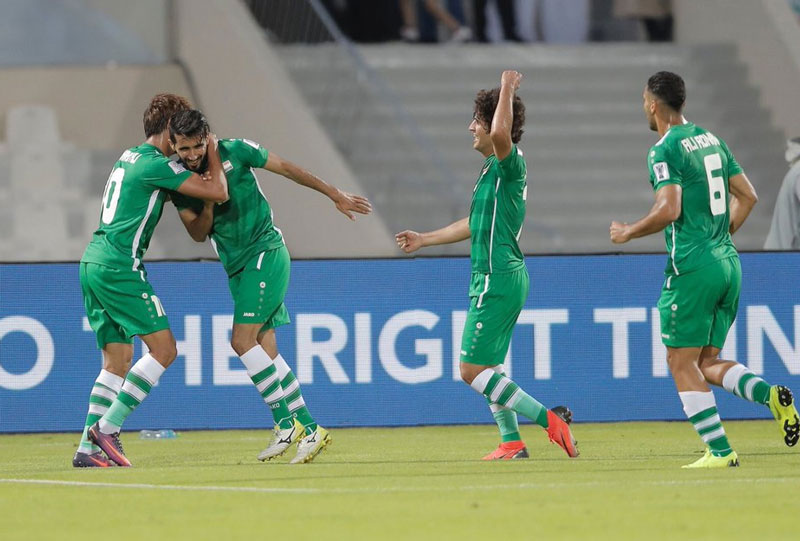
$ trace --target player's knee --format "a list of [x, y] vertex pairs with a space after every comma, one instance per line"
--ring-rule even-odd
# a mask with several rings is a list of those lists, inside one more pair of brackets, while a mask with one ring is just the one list
[[161, 364], [166, 367], [170, 365], [174, 361], [177, 356], [177, 349], [176, 344], [173, 340], [173, 342], [161, 345], [160, 345], [149, 352]]
[[232, 349], [240, 356], [242, 355], [257, 345], [251, 338], [241, 336], [236, 334], [232, 336], [231, 343]]
[[473, 370], [471, 366], [465, 363], [460, 363], [460, 374], [462, 381], [468, 385], [472, 385], [471, 384], [474, 379], [476, 375]]

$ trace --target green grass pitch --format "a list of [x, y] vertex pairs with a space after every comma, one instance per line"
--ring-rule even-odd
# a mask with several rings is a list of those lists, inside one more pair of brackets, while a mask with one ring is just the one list
[[682, 470], [680, 466], [700, 456], [702, 444], [688, 423], [573, 424], [582, 456], [571, 460], [537, 428], [527, 424], [522, 428], [531, 459], [488, 463], [478, 459], [498, 443], [494, 426], [431, 427], [332, 430], [333, 445], [308, 465], [288, 465], [293, 449], [275, 462], [261, 464], [254, 458], [269, 438], [266, 431], [182, 432], [176, 440], [140, 440], [135, 432], [122, 435], [133, 469], [73, 470], [69, 464], [78, 438], [72, 434], [0, 435], [0, 540], [133, 539], [148, 541], [175, 539], [377, 539], [584, 539], [796, 539], [799, 518], [797, 496], [800, 489], [800, 448], [785, 448], [774, 421], [725, 422], [726, 430], [740, 457], [741, 468], [699, 471]]

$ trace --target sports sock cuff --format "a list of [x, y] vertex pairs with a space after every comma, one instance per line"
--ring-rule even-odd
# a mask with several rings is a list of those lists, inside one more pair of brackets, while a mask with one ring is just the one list
[[483, 394], [491, 378], [495, 373], [492, 368], [486, 368], [475, 377], [470, 385], [474, 389], [479, 393]]
[[146, 354], [135, 363], [131, 370], [135, 373], [143, 377], [154, 386], [156, 384], [165, 370], [165, 367], [158, 362], [150, 353]]
[[741, 364], [737, 364], [728, 369], [728, 370], [723, 377], [722, 384], [723, 388], [728, 392], [735, 393], [736, 386], [743, 375], [749, 371], [748, 368]]
[[291, 372], [290, 368], [280, 353], [272, 360], [276, 366], [278, 374], [280, 379], [283, 380], [287, 374]]
[[100, 371], [100, 372], [95, 382], [101, 384], [117, 393], [118, 393], [121, 388], [124, 381], [124, 378], [114, 374], [104, 369]]
[[259, 345], [257, 345], [252, 348], [239, 357], [245, 366], [249, 376], [251, 377], [261, 372], [270, 366], [272, 362], [269, 356], [264, 349]]
[[689, 419], [698, 413], [714, 407], [716, 406], [714, 396], [712, 392], [683, 391], [685, 392], [679, 392], [679, 396], [683, 405], [684, 412]]
[[492, 413], [496, 413], [502, 411], [511, 411], [511, 408], [495, 403], [491, 402], [489, 404], [490, 409]]

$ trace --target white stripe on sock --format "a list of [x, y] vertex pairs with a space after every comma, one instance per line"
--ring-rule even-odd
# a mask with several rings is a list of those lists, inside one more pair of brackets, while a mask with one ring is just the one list
[[287, 405], [288, 408], [290, 412], [293, 412], [302, 407], [305, 406], [305, 403], [301, 395], [300, 397]]
[[690, 418], [699, 413], [708, 409], [716, 406], [714, 396], [712, 392], [685, 391], [683, 392], [679, 392], [679, 396], [683, 405], [684, 412], [688, 418]]
[[113, 401], [117, 395], [119, 391], [115, 391], [102, 387], [96, 386], [91, 390], [91, 395], [96, 396], [102, 397]]
[[485, 369], [476, 376], [471, 383], [471, 387], [481, 394], [483, 394], [490, 379], [493, 376], [494, 372], [491, 368]]
[[721, 425], [718, 429], [703, 435], [702, 434], [702, 438], [705, 443], [709, 443], [709, 442], [724, 436], [726, 435], [724, 429]]
[[122, 388], [122, 392], [124, 392], [130, 395], [135, 398], [138, 402], [142, 402], [147, 396], [147, 393], [138, 388], [136, 385], [128, 381], [126, 381]]
[[696, 430], [701, 430], [707, 428], [716, 424], [721, 424], [721, 420], [718, 414], [716, 414], [695, 424], [694, 425]]
[[738, 396], [738, 383], [743, 375], [749, 372], [748, 368], [741, 364], [737, 364], [728, 369], [728, 370], [723, 377], [722, 385], [725, 390]]
[[164, 366], [160, 364], [157, 360], [149, 354], [146, 354], [135, 363], [131, 369], [132, 372], [154, 386], [158, 381], [165, 370]]
[[116, 393], [118, 393], [122, 386], [124, 381], [123, 377], [116, 375], [104, 369], [100, 371], [95, 383], [99, 383], [110, 389]]
[[91, 402], [88, 412], [91, 416], [91, 414], [102, 416], [105, 414], [109, 407], [93, 403], [92, 403]]
[[501, 395], [504, 390], [511, 384], [511, 380], [507, 378], [501, 376], [501, 377], [497, 384], [493, 390], [490, 396], [490, 400], [493, 402], [497, 402]]
[[252, 377], [266, 369], [273, 363], [269, 356], [260, 345], [256, 345], [239, 357], [247, 369], [248, 376]]
[[758, 377], [753, 377], [746, 383], [744, 391], [744, 398], [750, 401], [754, 401], [753, 394], [753, 390], [757, 383], [765, 381]]
[[259, 392], [262, 393], [275, 382], [278, 380], [277, 372], [272, 374], [272, 375], [266, 378], [262, 381], [256, 386]]

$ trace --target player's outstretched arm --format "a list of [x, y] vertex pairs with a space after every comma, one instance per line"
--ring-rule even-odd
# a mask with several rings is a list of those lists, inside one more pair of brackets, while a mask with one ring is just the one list
[[202, 210], [199, 214], [190, 208], [179, 209], [179, 216], [191, 238], [198, 242], [204, 242], [206, 238], [210, 233], [213, 223], [213, 212], [214, 202], [206, 202]]
[[645, 236], [662, 231], [668, 225], [680, 217], [682, 206], [681, 207], [682, 188], [676, 184], [667, 184], [656, 191], [656, 201], [647, 215], [633, 224], [612, 221], [610, 228], [610, 238], [613, 243], [618, 244], [625, 243], [632, 239]]
[[287, 160], [283, 159], [271, 152], [264, 168], [269, 171], [283, 176], [301, 185], [315, 190], [325, 195], [334, 202], [336, 208], [351, 220], [355, 220], [355, 213], [366, 215], [370, 214], [372, 209], [371, 205], [367, 198], [357, 195], [347, 193], [329, 184], [306, 170]]
[[730, 213], [729, 219], [730, 223], [729, 230], [731, 234], [738, 230], [747, 218], [753, 208], [758, 201], [758, 197], [754, 188], [747, 177], [744, 173], [740, 173], [729, 178], [729, 189], [731, 196], [729, 205]]
[[494, 114], [490, 130], [490, 136], [496, 158], [500, 161], [504, 159], [510, 154], [513, 144], [511, 136], [511, 132], [513, 123], [513, 102], [515, 94], [520, 85], [522, 76], [519, 72], [512, 70], [503, 71], [501, 78], [501, 85], [499, 98], [497, 107]]
[[395, 238], [399, 248], [406, 253], [411, 253], [425, 246], [430, 246], [458, 242], [470, 238], [469, 218], [464, 218], [441, 229], [425, 233], [419, 233], [415, 231], [407, 230], [398, 233]]
[[208, 172], [203, 175], [194, 174], [180, 185], [177, 191], [183, 194], [196, 198], [218, 203], [226, 202], [229, 198], [228, 191], [227, 180], [224, 173], [218, 151], [218, 142], [217, 138], [214, 134], [210, 134], [207, 151], [208, 161]]

